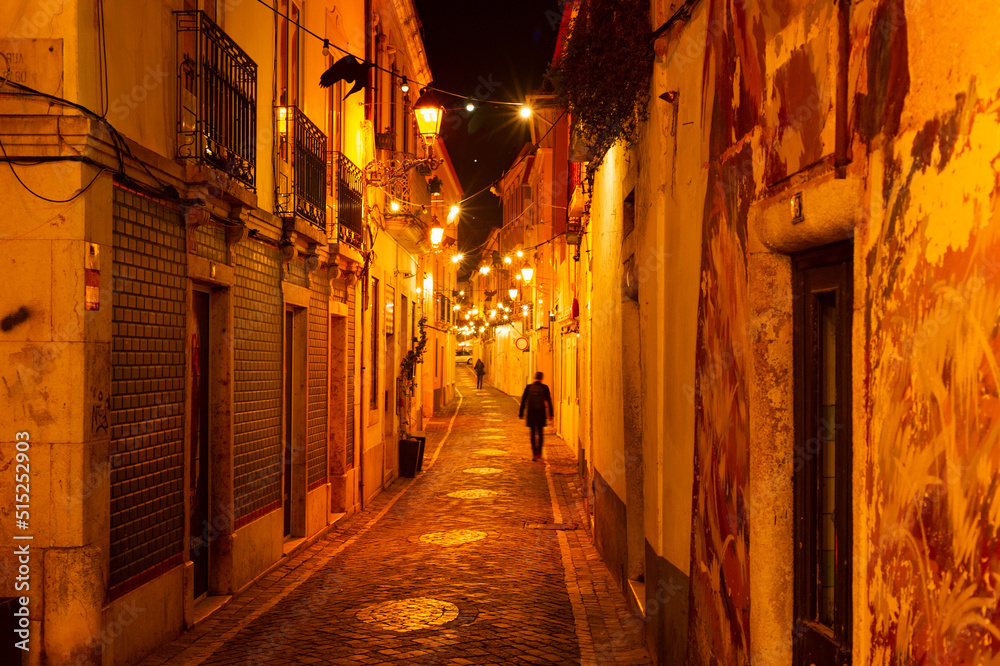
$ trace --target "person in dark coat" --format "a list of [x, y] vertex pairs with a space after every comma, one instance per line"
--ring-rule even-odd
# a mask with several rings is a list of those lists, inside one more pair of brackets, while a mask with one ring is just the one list
[[485, 366], [482, 359], [478, 359], [474, 367], [475, 372], [477, 376], [477, 389], [482, 389], [483, 377], [486, 371]]
[[542, 450], [545, 424], [547, 415], [549, 419], [554, 418], [552, 401], [549, 387], [542, 383], [543, 372], [536, 372], [534, 382], [526, 386], [520, 403], [519, 418], [523, 418], [527, 414], [526, 424], [530, 430], [530, 437], [533, 456], [533, 461], [542, 460]]

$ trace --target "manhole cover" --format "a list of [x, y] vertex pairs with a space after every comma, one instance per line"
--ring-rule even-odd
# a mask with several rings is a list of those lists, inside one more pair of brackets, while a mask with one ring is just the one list
[[499, 495], [497, 491], [482, 489], [470, 489], [466, 490], [461, 490], [452, 492], [447, 495], [448, 497], [468, 499], [473, 499], [491, 497], [495, 497]]
[[457, 546], [469, 543], [483, 539], [489, 535], [485, 532], [465, 529], [457, 529], [448, 531], [425, 534], [419, 537], [420, 541], [440, 546]]
[[459, 608], [453, 603], [424, 597], [414, 598], [385, 602], [366, 607], [356, 614], [357, 619], [390, 631], [405, 632], [435, 627], [445, 624], [457, 618], [459, 614]]
[[528, 529], [559, 530], [574, 530], [578, 529], [578, 523], [529, 523], [525, 522], [524, 527]]
[[463, 470], [464, 473], [485, 475], [488, 474], [494, 474], [502, 472], [502, 470], [498, 468], [488, 467], [478, 467], [476, 468], [471, 468]]
[[510, 454], [504, 450], [489, 448], [484, 449], [479, 449], [474, 452], [481, 455], [490, 456], [505, 456]]

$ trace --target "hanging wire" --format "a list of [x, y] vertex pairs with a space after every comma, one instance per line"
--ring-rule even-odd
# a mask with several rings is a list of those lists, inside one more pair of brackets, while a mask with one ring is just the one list
[[[319, 35], [300, 23], [296, 23], [297, 27], [304, 32], [319, 41], [326, 48], [331, 47], [366, 64], [370, 64], [376, 69], [394, 76], [398, 76], [398, 72], [393, 71], [357, 55]], [[468, 95], [462, 95], [432, 86], [429, 82], [422, 83], [418, 81], [411, 81], [420, 87], [460, 99], [468, 99]], [[480, 104], [484, 103], [500, 106], [523, 106], [517, 102], [506, 102], [491, 100], [476, 100]], [[257, 0], [257, 2], [277, 15], [288, 20], [288, 16], [269, 4], [264, 0]]]

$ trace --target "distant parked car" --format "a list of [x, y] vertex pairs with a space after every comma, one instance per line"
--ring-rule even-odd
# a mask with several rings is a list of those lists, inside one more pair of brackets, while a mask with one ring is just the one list
[[471, 350], [463, 348], [456, 349], [455, 362], [458, 364], [472, 364], [473, 360], [473, 356]]

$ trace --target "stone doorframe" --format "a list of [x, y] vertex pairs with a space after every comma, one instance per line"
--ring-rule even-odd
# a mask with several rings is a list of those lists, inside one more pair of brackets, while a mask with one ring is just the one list
[[[858, 177], [836, 178], [833, 171], [787, 182], [781, 191], [753, 205], [749, 211], [747, 261], [749, 291], [750, 407], [750, 473], [748, 507], [752, 574], [750, 578], [750, 599], [759, 600], [750, 616], [751, 659], [764, 665], [793, 663], [794, 596], [794, 529], [793, 486], [795, 435], [792, 270], [791, 254], [855, 237], [856, 227], [866, 219], [864, 183]], [[853, 488], [863, 488], [863, 452], [860, 446], [854, 448]], [[859, 518], [854, 521], [855, 559], [862, 547], [865, 522]], [[863, 349], [859, 321], [855, 316], [852, 334], [852, 348]], [[852, 583], [855, 599], [863, 599], [858, 574], [864, 569], [856, 569]], [[863, 384], [861, 373], [853, 372], [852, 384], [855, 395]], [[856, 427], [863, 404], [855, 399], [852, 420]], [[855, 427], [853, 441], [864, 442], [863, 428]], [[864, 355], [855, 352], [855, 366]], [[863, 293], [856, 278], [855, 293]], [[859, 300], [855, 298], [854, 309], [857, 314]], [[855, 632], [861, 620], [855, 617]]]

